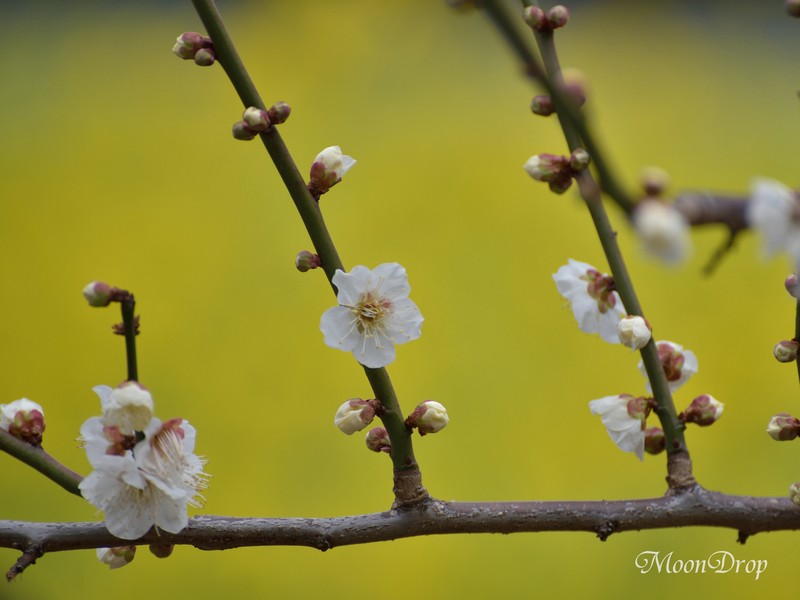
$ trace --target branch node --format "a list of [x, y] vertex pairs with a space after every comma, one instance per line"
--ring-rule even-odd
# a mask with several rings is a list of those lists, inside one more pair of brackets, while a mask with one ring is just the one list
[[617, 526], [615, 522], [611, 521], [607, 521], [597, 527], [595, 531], [600, 541], [605, 542], [612, 533], [615, 533]]
[[43, 556], [44, 552], [40, 546], [33, 544], [28, 547], [6, 574], [6, 578], [7, 582], [11, 582], [16, 576], [20, 574], [29, 566], [35, 564], [36, 560], [42, 556]]
[[746, 532], [742, 530], [739, 530], [738, 533], [737, 539], [737, 543], [744, 545], [751, 534]]

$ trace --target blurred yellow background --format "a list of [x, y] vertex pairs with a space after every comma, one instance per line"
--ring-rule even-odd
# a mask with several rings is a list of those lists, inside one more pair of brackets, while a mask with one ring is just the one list
[[[324, 346], [318, 318], [335, 300], [321, 272], [297, 273], [293, 256], [310, 245], [294, 208], [261, 144], [234, 141], [229, 130], [243, 109], [219, 66], [201, 69], [170, 54], [176, 35], [202, 26], [187, 2], [34, 3], [23, 8], [4, 3], [0, 31], [0, 278], [0, 403], [27, 396], [46, 407], [45, 449], [84, 475], [89, 466], [75, 439], [82, 421], [100, 412], [92, 385], [119, 383], [126, 375], [122, 340], [109, 335], [119, 311], [88, 309], [80, 291], [95, 278], [134, 291], [142, 319], [139, 378], [153, 391], [159, 417], [183, 416], [193, 423], [212, 478], [203, 514], [243, 516], [333, 516], [386, 510], [392, 501], [390, 460], [366, 451], [361, 433], [347, 439], [331, 424], [335, 410], [344, 399], [371, 394], [362, 371], [350, 355]], [[359, 163], [321, 204], [346, 266], [398, 261], [408, 269], [413, 298], [426, 318], [421, 339], [402, 347], [389, 369], [406, 412], [425, 398], [445, 403], [452, 419], [445, 432], [414, 441], [425, 484], [435, 497], [447, 500], [620, 499], [661, 496], [665, 488], [665, 457], [647, 457], [644, 463], [615, 449], [587, 401], [615, 393], [645, 393], [635, 354], [581, 333], [550, 277], [570, 257], [607, 269], [589, 218], [574, 193], [554, 197], [520, 168], [530, 154], [565, 150], [556, 122], [529, 115], [530, 87], [496, 33], [479, 13], [458, 14], [439, 2], [298, 2], [222, 2], [222, 14], [266, 103], [285, 100], [294, 111], [280, 131], [304, 173], [321, 148], [338, 144]], [[91, 551], [48, 554], [10, 585], [0, 585], [0, 599], [103, 598], [121, 589], [151, 597], [398, 598], [585, 596], [598, 597], [784, 593], [795, 581], [798, 533], [759, 534], [740, 547], [732, 530], [694, 528], [617, 534], [603, 544], [586, 532], [425, 537], [321, 552], [305, 548], [252, 548], [212, 553], [181, 546], [167, 561], [140, 550], [131, 566], [112, 572]], [[768, 4], [585, 2], [572, 6], [572, 22], [558, 37], [563, 66], [580, 67], [590, 80], [588, 111], [624, 181], [633, 188], [640, 168], [655, 164], [671, 173], [675, 188], [746, 192], [752, 175], [770, 176], [796, 186], [798, 28], [777, 0]], [[771, 414], [800, 411], [796, 370], [772, 359], [772, 344], [793, 335], [794, 308], [783, 288], [787, 259], [761, 260], [759, 239], [745, 234], [711, 279], [699, 272], [725, 234], [716, 229], [694, 231], [694, 257], [676, 270], [644, 257], [620, 211], [610, 209], [642, 303], [658, 338], [676, 341], [697, 353], [701, 371], [674, 397], [679, 411], [702, 392], [726, 402], [725, 416], [715, 427], [687, 432], [697, 478], [708, 489], [748, 495], [783, 495], [800, 474], [800, 448], [774, 442], [763, 432]], [[95, 509], [7, 456], [1, 456], [0, 518], [39, 521], [95, 520]], [[641, 575], [633, 561], [645, 549], [689, 560], [727, 549], [738, 558], [770, 561], [759, 582], [750, 575]], [[0, 568], [9, 568], [19, 553], [0, 548]]]

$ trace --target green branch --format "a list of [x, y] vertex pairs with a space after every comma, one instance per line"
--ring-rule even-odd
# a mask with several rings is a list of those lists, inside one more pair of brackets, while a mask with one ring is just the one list
[[52, 457], [40, 447], [36, 447], [13, 436], [5, 430], [0, 429], [0, 449], [43, 474], [69, 492], [76, 495], [81, 496], [78, 484], [84, 479], [80, 475], [72, 471]]

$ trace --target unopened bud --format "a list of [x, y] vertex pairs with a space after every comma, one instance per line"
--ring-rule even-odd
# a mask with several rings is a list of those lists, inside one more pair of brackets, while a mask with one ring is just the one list
[[97, 558], [112, 569], [123, 567], [132, 562], [135, 556], [136, 546], [121, 546], [110, 548], [97, 548], [96, 551]]
[[257, 132], [265, 131], [271, 126], [271, 122], [266, 111], [256, 107], [248, 107], [243, 113], [243, 117], [242, 119], [251, 130]]
[[800, 349], [800, 344], [797, 340], [794, 339], [790, 340], [784, 340], [775, 345], [773, 351], [774, 356], [779, 362], [786, 363], [794, 362], [797, 358], [798, 353], [798, 349]]
[[334, 185], [339, 182], [346, 172], [358, 162], [351, 157], [343, 154], [339, 146], [332, 146], [326, 148], [316, 156], [310, 170], [310, 179], [308, 184], [308, 188], [314, 196], [318, 196], [326, 192]]
[[800, 506], [800, 482], [795, 482], [790, 486], [789, 491], [789, 498], [795, 505]]
[[650, 326], [646, 319], [640, 316], [634, 315], [627, 316], [620, 320], [617, 325], [617, 330], [620, 342], [633, 350], [639, 350], [645, 346], [650, 340], [652, 335]]
[[588, 80], [585, 74], [580, 70], [573, 68], [566, 68], [562, 70], [563, 87], [568, 96], [572, 99], [576, 106], [580, 107], [585, 104], [587, 96]]
[[564, 5], [557, 5], [550, 9], [547, 14], [547, 22], [549, 27], [553, 29], [563, 27], [569, 22], [569, 11]]
[[83, 295], [91, 307], [104, 307], [109, 305], [111, 301], [111, 294], [112, 290], [111, 286], [106, 283], [97, 281], [93, 281], [84, 287]]
[[590, 163], [590, 155], [584, 148], [576, 148], [570, 156], [569, 161], [570, 166], [573, 171], [580, 171], [586, 169]]
[[303, 272], [318, 268], [321, 264], [320, 258], [318, 255], [306, 250], [303, 250], [297, 254], [295, 264], [298, 271]]
[[725, 405], [708, 394], [696, 397], [685, 411], [679, 415], [679, 420], [684, 423], [694, 423], [700, 426], [707, 426], [712, 424], [718, 420], [722, 415]]
[[291, 112], [291, 108], [286, 102], [276, 102], [268, 111], [268, 117], [273, 124], [280, 124], [285, 122], [288, 118]]
[[196, 52], [193, 58], [195, 63], [199, 66], [209, 66], [213, 65], [216, 59], [216, 55], [213, 48], [202, 48]]
[[422, 436], [440, 431], [449, 423], [449, 417], [445, 408], [441, 403], [431, 400], [426, 400], [419, 404], [405, 422], [407, 426], [412, 428], [416, 427]]
[[352, 399], [343, 403], [339, 408], [335, 416], [334, 423], [341, 431], [350, 436], [357, 431], [362, 430], [372, 422], [375, 416], [375, 409], [372, 402], [360, 399]]
[[668, 173], [664, 170], [658, 167], [651, 166], [644, 168], [640, 174], [640, 184], [644, 192], [647, 197], [656, 198], [660, 197], [664, 192], [668, 186], [670, 181]]
[[792, 297], [797, 299], [800, 295], [800, 277], [798, 277], [798, 273], [792, 273], [786, 278], [785, 283], [785, 287], [787, 291]]
[[42, 436], [45, 429], [44, 410], [39, 404], [26, 398], [22, 398], [7, 404], [0, 404], [0, 428], [6, 431], [13, 436], [36, 447], [41, 446]]
[[549, 116], [555, 112], [555, 109], [551, 97], [547, 95], [537, 95], [532, 99], [530, 108], [533, 113], [542, 116]]
[[523, 9], [523, 20], [528, 26], [535, 30], [541, 30], [542, 28], [547, 26], [547, 17], [544, 11], [540, 8], [536, 6], [528, 6]]
[[166, 558], [170, 556], [173, 552], [174, 548], [174, 544], [150, 544], [149, 549], [152, 554], [158, 558]]
[[563, 156], [545, 153], [536, 155], [530, 157], [523, 166], [524, 170], [534, 179], [538, 181], [551, 182], [564, 178], [567, 173], [568, 175], [569, 159]]
[[548, 186], [551, 191], [557, 194], [563, 194], [571, 187], [572, 183], [572, 177], [562, 177], [548, 183]]
[[771, 418], [766, 431], [771, 438], [777, 441], [788, 441], [797, 438], [800, 433], [800, 420], [792, 416], [788, 413], [783, 412], [775, 415]]
[[136, 381], [125, 381], [113, 389], [108, 386], [96, 386], [92, 389], [100, 397], [103, 414], [103, 425], [110, 427], [117, 427], [123, 435], [131, 435], [135, 432], [145, 430], [153, 417], [154, 404], [152, 396], [146, 388]]
[[370, 430], [369, 431], [366, 436], [366, 444], [367, 448], [375, 452], [380, 452], [391, 453], [391, 444], [387, 430], [383, 427], [377, 427]]
[[665, 435], [662, 429], [657, 427], [653, 427], [651, 428], [647, 428], [644, 432], [644, 450], [649, 454], [656, 455], [664, 451], [666, 443]]
[[250, 128], [245, 121], [237, 121], [232, 127], [232, 134], [235, 139], [244, 141], [248, 141], [253, 139], [256, 137], [257, 133]]
[[185, 32], [178, 37], [172, 50], [175, 55], [185, 60], [191, 60], [195, 58], [195, 54], [202, 48], [211, 48], [211, 39], [196, 32]]
[[786, 0], [786, 7], [787, 13], [791, 16], [796, 17], [800, 17], [800, 0]]

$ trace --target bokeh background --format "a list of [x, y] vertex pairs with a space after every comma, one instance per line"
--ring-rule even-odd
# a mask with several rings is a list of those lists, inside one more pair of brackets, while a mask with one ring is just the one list
[[[344, 399], [371, 394], [362, 371], [349, 355], [323, 346], [318, 317], [335, 301], [321, 272], [297, 273], [294, 254], [311, 244], [261, 144], [234, 141], [229, 130], [243, 109], [219, 67], [201, 69], [169, 52], [178, 33], [202, 28], [189, 2], [3, 2], [0, 24], [0, 312], [0, 403], [26, 396], [43, 404], [47, 415], [46, 449], [81, 474], [90, 470], [76, 439], [81, 422], [100, 411], [91, 387], [125, 378], [123, 342], [109, 333], [118, 311], [88, 309], [80, 291], [96, 278], [134, 291], [142, 319], [140, 378], [153, 391], [159, 417], [185, 416], [198, 428], [198, 449], [213, 477], [203, 513], [242, 516], [332, 516], [385, 510], [391, 502], [390, 460], [366, 451], [360, 433], [348, 439], [331, 424], [335, 410]], [[573, 192], [557, 198], [520, 168], [530, 154], [565, 150], [555, 121], [531, 116], [527, 104], [534, 93], [496, 33], [479, 13], [458, 14], [438, 0], [219, 2], [229, 28], [266, 102], [288, 101], [294, 113], [280, 131], [303, 171], [324, 146], [339, 145], [359, 163], [321, 202], [346, 266], [398, 261], [409, 271], [413, 297], [426, 318], [421, 339], [402, 347], [389, 369], [405, 410], [430, 397], [446, 404], [452, 423], [442, 434], [414, 440], [425, 483], [434, 496], [447, 500], [614, 499], [660, 496], [665, 489], [663, 456], [639, 461], [615, 448], [586, 402], [609, 394], [645, 392], [636, 354], [581, 333], [550, 277], [570, 257], [607, 268], [588, 216]], [[106, 598], [112, 589], [156, 597], [397, 598], [575, 596], [673, 598], [678, 594], [782, 594], [795, 583], [798, 533], [762, 533], [739, 547], [734, 530], [695, 528], [616, 534], [603, 544], [585, 532], [425, 537], [321, 552], [305, 548], [253, 548], [210, 553], [183, 546], [165, 561], [141, 549], [132, 565], [112, 572], [91, 551], [48, 554], [10, 585], [0, 585], [0, 599]], [[623, 181], [634, 190], [640, 168], [658, 164], [672, 175], [674, 188], [746, 193], [755, 174], [797, 184], [799, 22], [785, 16], [782, 1], [762, 2], [584, 2], [572, 4], [572, 23], [557, 36], [563, 65], [582, 69], [590, 80], [588, 113]], [[772, 413], [800, 411], [796, 370], [771, 358], [773, 343], [793, 335], [794, 305], [783, 289], [788, 259], [762, 260], [758, 238], [745, 234], [712, 278], [700, 270], [725, 233], [715, 227], [695, 231], [693, 258], [674, 269], [645, 257], [619, 210], [610, 209], [645, 311], [659, 338], [677, 341], [698, 354], [701, 371], [674, 397], [679, 410], [703, 392], [726, 402], [725, 415], [716, 426], [687, 434], [697, 477], [709, 489], [749, 495], [783, 495], [800, 474], [800, 450], [793, 444], [776, 444], [763, 432]], [[0, 456], [0, 518], [39, 521], [98, 520], [93, 508], [7, 456]], [[740, 559], [769, 560], [765, 575], [641, 575], [633, 561], [645, 549], [689, 560], [727, 549]], [[19, 553], [0, 549], [3, 572]]]

